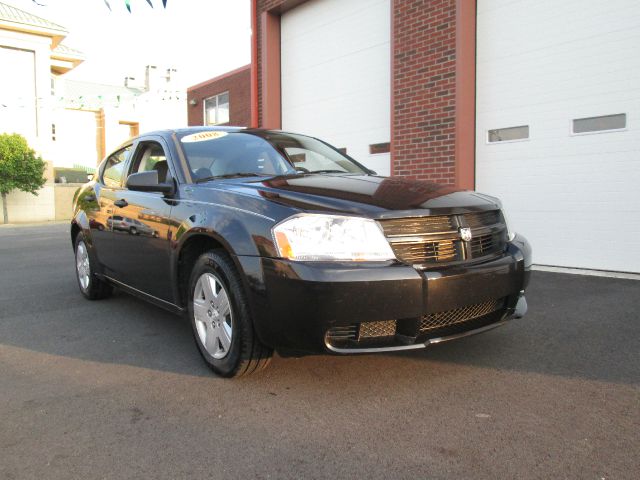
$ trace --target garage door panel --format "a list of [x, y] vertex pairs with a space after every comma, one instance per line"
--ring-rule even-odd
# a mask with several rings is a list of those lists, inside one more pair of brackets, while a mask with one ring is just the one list
[[389, 142], [390, 136], [390, 0], [373, 1], [353, 0], [348, 2], [332, 0], [311, 0], [282, 15], [281, 24], [282, 128], [287, 130], [310, 134], [324, 139], [338, 147], [346, 148], [349, 154], [369, 167], [387, 175], [390, 170], [389, 154], [370, 155], [369, 144]]
[[[528, 237], [534, 246], [534, 262], [540, 264], [634, 272], [640, 272], [640, 243], [635, 240], [640, 232], [640, 203], [637, 192], [640, 181], [640, 61], [636, 48], [640, 43], [640, 2], [617, 0], [610, 2], [504, 2], [493, 0], [480, 0], [478, 4], [477, 35], [476, 186], [478, 190], [500, 197], [505, 205], [513, 227]], [[572, 135], [572, 119], [621, 113], [628, 115], [625, 130]], [[530, 135], [526, 141], [487, 144], [487, 130], [528, 124]]]
[[[282, 83], [286, 86], [287, 90], [283, 97], [283, 110], [297, 109], [335, 99], [343, 102], [357, 104], [362, 102], [362, 98], [388, 98], [390, 83], [389, 78], [384, 76], [388, 73], [389, 65], [380, 65], [378, 59], [388, 53], [384, 48], [379, 48], [360, 53], [359, 60], [361, 68], [356, 76], [351, 67], [354, 60], [342, 57], [322, 65], [312, 67], [302, 70], [296, 69], [289, 73], [282, 73]], [[386, 78], [386, 81], [367, 81], [362, 79], [376, 79], [380, 77]], [[323, 81], [320, 89], [318, 85], [319, 80]]]
[[[283, 51], [300, 69], [330, 61], [338, 55], [347, 57], [388, 42], [388, 38], [381, 37], [381, 31], [389, 31], [389, 0], [368, 1], [364, 0], [319, 0], [311, 0], [282, 16], [281, 38]], [[313, 56], [307, 55], [308, 50], [295, 48], [294, 41], [299, 44], [313, 46]], [[323, 42], [318, 44], [318, 39]]]

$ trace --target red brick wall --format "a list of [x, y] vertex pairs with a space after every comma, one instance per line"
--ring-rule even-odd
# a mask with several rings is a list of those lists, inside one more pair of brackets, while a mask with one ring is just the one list
[[[188, 106], [188, 122], [189, 126], [204, 125], [204, 100], [209, 97], [229, 91], [230, 113], [230, 118], [229, 125], [240, 126], [250, 126], [251, 116], [251, 84], [250, 65], [247, 65], [231, 72], [191, 87], [187, 90]], [[191, 105], [191, 99], [196, 100], [196, 105]]]
[[255, 33], [257, 41], [257, 73], [258, 93], [257, 97], [258, 105], [258, 125], [263, 126], [262, 117], [262, 59], [262, 47], [261, 43], [262, 37], [262, 31], [261, 18], [263, 13], [270, 11], [280, 15], [283, 10], [294, 7], [296, 5], [303, 3], [303, 0], [251, 0], [256, 3], [256, 10], [258, 19], [256, 31]]
[[[390, 21], [392, 25], [392, 103], [391, 136], [392, 174], [434, 181], [439, 183], [454, 184], [456, 171], [456, 10], [458, 2], [471, 0], [391, 0], [392, 8]], [[270, 11], [278, 14], [302, 2], [302, 0], [256, 0], [257, 17], [258, 111], [259, 125], [262, 125], [262, 103], [261, 24], [260, 19], [263, 12]]]
[[392, 101], [393, 174], [451, 184], [455, 183], [455, 147], [456, 27], [456, 0], [394, 0], [393, 4]]

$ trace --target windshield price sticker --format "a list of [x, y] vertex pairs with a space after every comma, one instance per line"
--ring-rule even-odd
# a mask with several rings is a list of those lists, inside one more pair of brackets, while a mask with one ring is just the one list
[[227, 135], [227, 132], [221, 131], [203, 131], [205, 132], [200, 132], [183, 137], [181, 140], [184, 143], [190, 143], [204, 141], [212, 140], [221, 138]]

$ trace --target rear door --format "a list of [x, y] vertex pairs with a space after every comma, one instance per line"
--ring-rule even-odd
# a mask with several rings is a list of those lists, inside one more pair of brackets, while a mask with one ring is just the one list
[[[114, 266], [114, 278], [122, 283], [167, 302], [174, 303], [170, 277], [170, 248], [171, 230], [170, 215], [173, 201], [161, 193], [132, 191], [125, 188], [117, 192], [115, 200], [115, 215], [122, 218], [118, 228], [114, 228], [113, 243], [115, 253]], [[168, 155], [169, 150], [161, 137], [146, 137], [138, 142], [127, 174], [153, 170], [158, 172], [159, 182], [173, 181], [175, 176], [170, 165], [171, 160]]]

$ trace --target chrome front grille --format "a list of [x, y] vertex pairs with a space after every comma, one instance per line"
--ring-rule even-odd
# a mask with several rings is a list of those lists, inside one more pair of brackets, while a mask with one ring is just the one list
[[[500, 253], [504, 250], [506, 243], [506, 226], [503, 220], [500, 210], [491, 210], [457, 215], [416, 217], [380, 220], [379, 222], [397, 258], [404, 263], [415, 264], [441, 264], [475, 259]], [[472, 237], [470, 241], [461, 240], [460, 228], [467, 228], [471, 230]]]
[[472, 228], [476, 228], [485, 227], [491, 225], [497, 224], [501, 222], [501, 216], [499, 210], [493, 210], [484, 212], [472, 213], [463, 215], [465, 221], [468, 227]]
[[496, 242], [493, 234], [488, 234], [484, 235], [481, 235], [471, 240], [470, 245], [471, 253], [474, 258], [483, 256], [488, 253], [491, 253], [494, 249]]
[[422, 334], [433, 330], [458, 324], [478, 318], [500, 310], [504, 304], [504, 298], [497, 300], [492, 300], [447, 311], [431, 313], [423, 316], [420, 324], [419, 331]]
[[392, 242], [392, 246], [395, 254], [398, 258], [407, 263], [426, 263], [424, 262], [434, 263], [454, 261], [458, 256], [460, 250], [459, 245], [460, 242], [456, 240], [438, 240], [434, 241], [413, 241], [401, 242], [403, 241]]
[[410, 235], [448, 232], [456, 232], [456, 227], [451, 216], [430, 216], [428, 217], [416, 217], [393, 219], [385, 220], [382, 222], [385, 232], [388, 237], [400, 237]]

